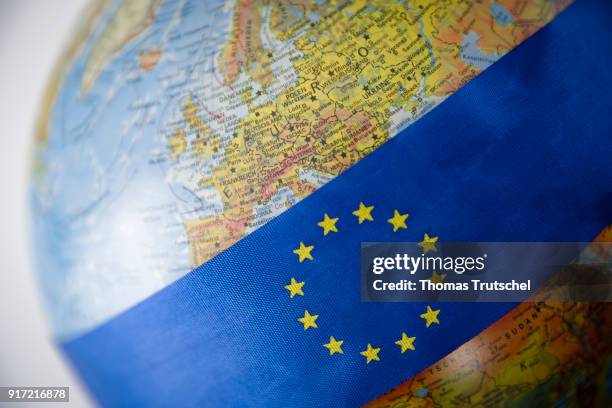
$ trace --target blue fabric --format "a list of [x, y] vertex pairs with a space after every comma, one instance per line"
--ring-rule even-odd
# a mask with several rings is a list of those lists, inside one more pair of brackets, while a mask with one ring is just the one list
[[[486, 71], [413, 126], [299, 204], [182, 279], [90, 333], [63, 344], [64, 349], [102, 406], [351, 406], [368, 401], [414, 375], [468, 340], [509, 310], [514, 304], [437, 304], [441, 324], [426, 328], [419, 315], [424, 312], [424, 304], [361, 304], [359, 296], [359, 249], [361, 241], [420, 240], [425, 231], [445, 241], [588, 241], [612, 220], [611, 76], [612, 56], [609, 7], [605, 1], [578, 1], [552, 23]], [[393, 234], [387, 220], [396, 208], [410, 214], [408, 230]], [[317, 224], [324, 212], [339, 218], [339, 233], [323, 237]], [[374, 221], [358, 225], [352, 213], [361, 201], [374, 206]], [[314, 261], [300, 264], [292, 251], [301, 241], [314, 245]], [[292, 276], [305, 282], [305, 296], [290, 299], [284, 287]], [[296, 320], [306, 309], [319, 316], [318, 329], [305, 331]], [[401, 354], [395, 342], [403, 332], [416, 337], [416, 350]], [[344, 355], [330, 356], [322, 346], [331, 336], [344, 340]], [[381, 348], [380, 360], [367, 365], [360, 353], [368, 343]]]

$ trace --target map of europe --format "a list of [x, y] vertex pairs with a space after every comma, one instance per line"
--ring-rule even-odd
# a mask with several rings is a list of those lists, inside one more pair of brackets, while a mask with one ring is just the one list
[[315, 191], [416, 121], [513, 48], [549, 22], [569, 4], [569, 0], [324, 1], [260, 1], [126, 0], [95, 2], [57, 68], [46, 95], [36, 134], [32, 202], [36, 215], [34, 228], [43, 288], [57, 336], [72, 337], [108, 319], [178, 279]]

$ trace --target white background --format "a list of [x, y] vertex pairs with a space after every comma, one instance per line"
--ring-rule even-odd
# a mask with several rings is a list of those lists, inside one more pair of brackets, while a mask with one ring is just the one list
[[[32, 255], [29, 242], [28, 195], [30, 153], [35, 120], [46, 84], [63, 48], [67, 45], [76, 23], [85, 8], [86, 0], [0, 0], [0, 266], [0, 386], [69, 386], [71, 403], [67, 404], [45, 403], [50, 406], [92, 406], [92, 401], [54, 344], [44, 312], [32, 266]], [[28, 405], [21, 403], [14, 406], [23, 407]]]

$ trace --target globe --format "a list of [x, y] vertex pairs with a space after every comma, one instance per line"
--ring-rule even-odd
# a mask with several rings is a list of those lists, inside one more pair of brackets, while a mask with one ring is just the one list
[[[32, 194], [35, 245], [40, 279], [54, 331], [60, 339], [70, 339], [107, 320], [173, 282], [301, 200], [411, 124], [508, 50], [494, 41], [483, 48], [476, 43], [479, 38], [493, 35], [484, 21], [465, 36], [452, 39], [464, 54], [431, 53], [428, 41], [448, 41], [427, 38], [428, 27], [405, 23], [409, 12], [418, 16], [423, 7], [383, 3], [369, 12], [364, 1], [330, 4], [323, 2], [238, 2], [231, 7], [224, 1], [128, 0], [109, 4], [94, 1], [57, 68], [45, 101], [37, 129]], [[496, 2], [476, 7], [509, 28], [511, 14]], [[529, 28], [518, 35], [507, 30], [507, 39], [517, 44], [534, 30]], [[553, 8], [533, 26], [541, 25], [554, 15]]]
[[[242, 2], [229, 6], [225, 1], [128, 0], [111, 3], [93, 2], [54, 73], [37, 128], [32, 190], [35, 244], [39, 274], [55, 334], [62, 340], [83, 333], [170, 284], [304, 198], [427, 113], [464, 84], [553, 18], [569, 2], [536, 0], [533, 7], [515, 9], [513, 1], [474, 2], [468, 10], [450, 1], [436, 12], [425, 4], [346, 2]], [[516, 18], [532, 22], [518, 30], [513, 23]], [[455, 25], [464, 24], [465, 34], [457, 35]], [[470, 20], [452, 17], [469, 11]], [[429, 13], [437, 14], [438, 24], [428, 20]]]
[[[417, 121], [508, 52], [550, 22], [570, 4], [570, 0], [386, 1], [327, 2], [323, 1], [123, 0], [92, 2], [50, 80], [36, 131], [31, 193], [33, 239], [39, 278], [54, 333], [60, 342], [78, 338], [168, 286], [295, 205]], [[579, 395], [580, 387], [592, 386], [594, 398], [602, 396], [608, 364], [589, 361], [591, 351], [609, 356], [609, 340], [603, 330], [611, 310], [603, 304], [585, 303], [563, 305], [523, 303], [433, 366], [374, 401], [373, 406], [395, 406], [396, 402], [436, 396], [435, 405], [453, 405], [467, 394], [472, 401], [519, 401], [527, 405], [559, 399], [557, 394]], [[414, 350], [413, 339], [404, 333], [397, 343], [403, 351]], [[326, 345], [331, 353], [343, 354], [342, 342], [332, 337]], [[396, 211], [394, 229], [404, 228], [407, 215]], [[304, 312], [304, 329], [316, 327], [314, 315]], [[551, 341], [531, 342], [533, 333], [550, 333]], [[369, 345], [361, 355], [373, 362], [378, 349]], [[368, 207], [360, 203], [359, 223], [370, 218]], [[325, 234], [335, 229], [332, 218], [324, 214]], [[301, 283], [290, 281], [291, 298], [301, 292]], [[608, 243], [612, 234], [608, 227], [595, 240]], [[489, 385], [473, 379], [482, 372], [491, 379]], [[306, 247], [300, 242], [300, 262], [307, 258]], [[428, 328], [438, 312], [428, 308]]]

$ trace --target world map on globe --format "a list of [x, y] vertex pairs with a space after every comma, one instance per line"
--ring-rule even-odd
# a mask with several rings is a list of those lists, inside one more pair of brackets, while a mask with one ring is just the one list
[[55, 329], [60, 336], [70, 336], [94, 326], [174, 281], [302, 199], [427, 113], [461, 86], [552, 19], [569, 1], [525, 1], [345, 2], [180, 1], [130, 0], [93, 3], [91, 13], [60, 65], [38, 127], [32, 204], [39, 222], [34, 225], [44, 287]]
[[[44, 102], [36, 134], [31, 202], [34, 214], [33, 230], [37, 267], [53, 329], [59, 339], [74, 338], [169, 285], [308, 196], [420, 118], [546, 24], [570, 4], [570, 0], [320, 1], [263, 1], [125, 0], [93, 2], [57, 68]], [[484, 407], [529, 391], [560, 374], [554, 357], [542, 362], [540, 350], [515, 333], [505, 340], [514, 355], [496, 366], [490, 376], [508, 382], [508, 396], [492, 396], [457, 372], [478, 372], [459, 357], [441, 362], [447, 371], [424, 373], [378, 402], [378, 406], [433, 405], [445, 398], [463, 398], [467, 388]], [[604, 342], [591, 316], [609, 320], [610, 308], [596, 309], [585, 304], [569, 311], [549, 304], [536, 310], [526, 306], [499, 326], [512, 334], [515, 323], [530, 327], [545, 323], [561, 332], [563, 316], [570, 316], [586, 335]], [[517, 381], [525, 364], [524, 352], [542, 376], [527, 386]], [[541, 346], [547, 355], [571, 359], [583, 351], [555, 348], [554, 341]], [[490, 348], [500, 343], [496, 336], [483, 334], [477, 341]], [[593, 368], [604, 384], [606, 364]], [[580, 380], [579, 369], [570, 375], [577, 384]], [[535, 316], [527, 323], [520, 320], [526, 315]], [[444, 386], [436, 375], [445, 376]]]

